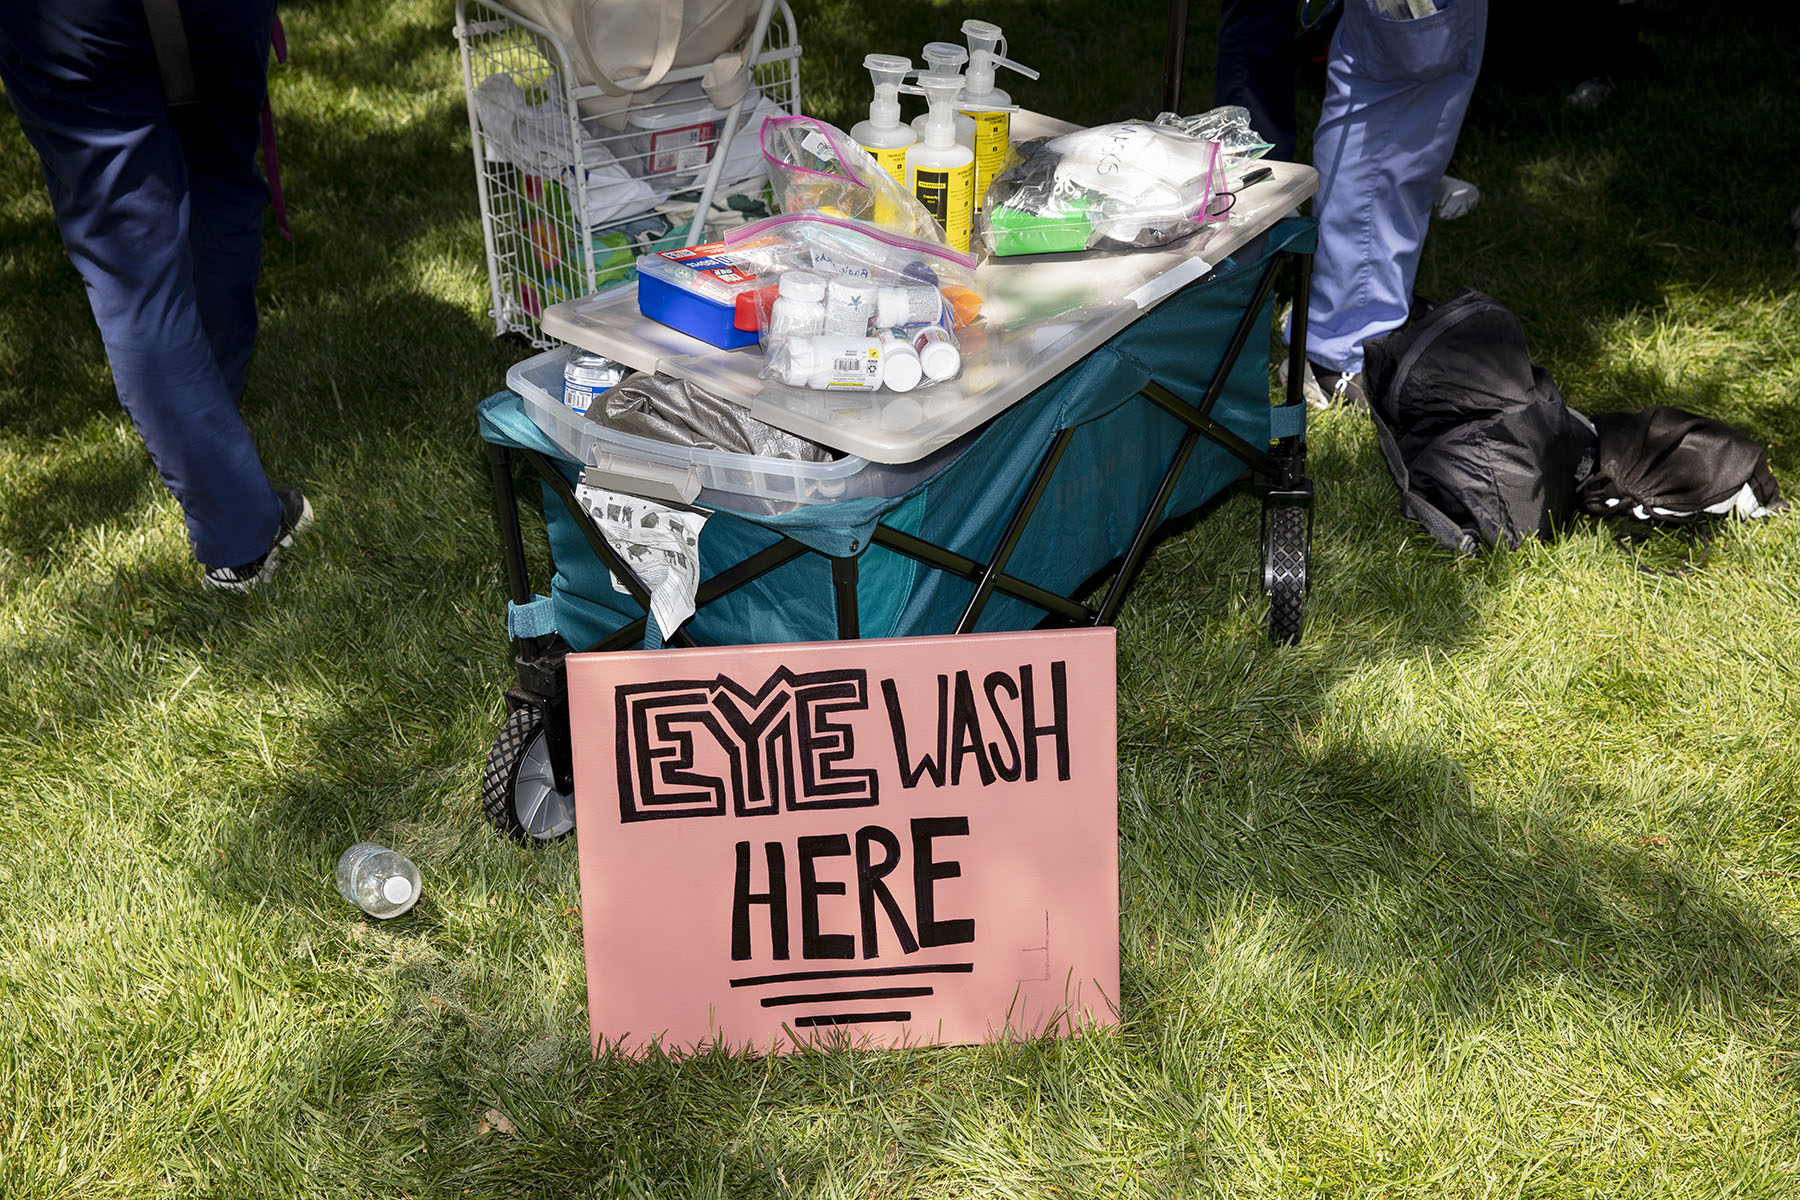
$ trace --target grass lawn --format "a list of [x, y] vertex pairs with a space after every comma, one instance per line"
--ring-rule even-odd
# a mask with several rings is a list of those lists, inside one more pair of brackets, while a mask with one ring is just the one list
[[[1119, 625], [1123, 1025], [1092, 1038], [977, 1048], [633, 1062], [589, 1058], [574, 840], [526, 850], [484, 825], [477, 782], [511, 679], [497, 538], [472, 409], [525, 351], [494, 338], [449, 0], [293, 0], [282, 8], [294, 57], [272, 81], [294, 241], [270, 237], [246, 413], [272, 476], [305, 487], [321, 518], [270, 589], [243, 600], [202, 591], [179, 517], [117, 401], [80, 284], [57, 239], [37, 163], [8, 115], [0, 136], [0, 812], [0, 1197], [1666, 1197], [1800, 1196], [1800, 525], [1792, 515], [1730, 531], [1691, 575], [1649, 575], [1594, 527], [1509, 554], [1451, 557], [1402, 516], [1365, 415], [1333, 410], [1310, 422], [1310, 472], [1320, 484], [1307, 638], [1271, 648], [1255, 588], [1257, 500], [1237, 495], [1156, 549]], [[1787, 216], [1800, 201], [1800, 22], [1795, 13], [1646, 0], [1656, 70], [1584, 113], [1533, 72], [1556, 27], [1496, 41], [1452, 170], [1483, 189], [1472, 216], [1433, 228], [1418, 288], [1435, 297], [1472, 284], [1510, 305], [1571, 404], [1590, 412], [1671, 403], [1730, 421], [1767, 445], [1779, 480], [1800, 493], [1800, 275]], [[865, 51], [912, 52], [975, 14], [996, 21], [1043, 82], [1008, 86], [1022, 103], [1082, 122], [1157, 112], [1164, 4], [1018, 0], [957, 6], [799, 2], [807, 108], [847, 128], [866, 101]], [[426, 895], [408, 918], [366, 922], [335, 893], [332, 861], [358, 837], [388, 841], [421, 864]], [[1194, 5], [1185, 109], [1207, 106], [1216, 3]]]

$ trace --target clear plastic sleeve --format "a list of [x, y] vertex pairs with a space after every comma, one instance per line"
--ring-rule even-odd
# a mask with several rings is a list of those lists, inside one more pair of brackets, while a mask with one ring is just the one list
[[814, 212], [875, 223], [908, 237], [945, 246], [943, 231], [925, 207], [849, 136], [828, 123], [806, 116], [779, 116], [766, 120], [759, 135], [777, 209], [785, 213]]
[[1182, 116], [1168, 112], [1159, 114], [1154, 123], [1160, 126], [1175, 128], [1191, 136], [1220, 143], [1221, 153], [1229, 160], [1237, 159], [1249, 162], [1261, 157], [1274, 147], [1252, 127], [1249, 109], [1238, 105], [1218, 107], [1196, 115]]
[[997, 256], [1096, 249], [1119, 250], [1161, 247], [1229, 216], [1230, 205], [1219, 142], [1191, 135], [1177, 127], [1133, 120], [1018, 143], [986, 194], [984, 211], [977, 217], [976, 234], [988, 252]]
[[793, 387], [851, 395], [878, 391], [905, 392], [954, 379], [962, 370], [957, 331], [980, 322], [981, 298], [975, 288], [975, 258], [950, 250], [938, 241], [914, 239], [870, 223], [802, 211], [749, 224], [726, 240], [727, 251], [737, 241], [764, 246], [767, 268], [757, 278], [758, 329], [765, 356], [761, 376]]

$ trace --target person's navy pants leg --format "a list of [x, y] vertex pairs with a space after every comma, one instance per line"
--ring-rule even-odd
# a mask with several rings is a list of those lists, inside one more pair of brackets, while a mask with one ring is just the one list
[[38, 151], [65, 246], [84, 282], [121, 399], [166, 485], [181, 504], [196, 557], [206, 566], [235, 566], [254, 560], [270, 548], [282, 511], [238, 408], [256, 330], [255, 297], [266, 189], [256, 162], [274, 0], [187, 0], [184, 9], [200, 102], [173, 121], [164, 103], [142, 6], [115, 0], [60, 0], [28, 9], [0, 8], [0, 78], [27, 138]]
[[1285, 161], [1293, 161], [1297, 137], [1295, 70], [1296, 9], [1293, 0], [1224, 0], [1218, 32], [1214, 100], [1215, 106], [1240, 105], [1249, 110], [1252, 127], [1273, 145], [1268, 156]]

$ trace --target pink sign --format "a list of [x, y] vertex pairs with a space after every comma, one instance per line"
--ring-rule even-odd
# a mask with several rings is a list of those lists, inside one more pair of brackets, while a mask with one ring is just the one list
[[1119, 972], [1114, 632], [1090, 630], [574, 655], [568, 661], [585, 950], [593, 1042], [632, 1054], [713, 1046], [783, 1053], [802, 1045], [913, 1045], [1061, 1034], [1116, 1022]]

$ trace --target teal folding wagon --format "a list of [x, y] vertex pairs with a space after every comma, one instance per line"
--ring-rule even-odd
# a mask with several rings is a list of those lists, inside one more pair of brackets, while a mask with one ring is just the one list
[[[1304, 313], [1313, 225], [1291, 217], [1277, 223], [1200, 279], [1178, 291], [1060, 375], [927, 461], [878, 471], [885, 486], [851, 487], [833, 502], [776, 506], [721, 491], [702, 491], [694, 504], [710, 514], [699, 542], [701, 577], [695, 614], [673, 633], [655, 628], [645, 587], [574, 499], [582, 467], [533, 422], [519, 393], [505, 390], [479, 405], [479, 423], [492, 466], [519, 679], [508, 695], [509, 717], [491, 750], [482, 790], [485, 812], [500, 827], [527, 839], [559, 836], [574, 827], [563, 660], [568, 652], [661, 645], [728, 645], [980, 632], [1112, 623], [1159, 526], [1193, 512], [1246, 477], [1263, 490], [1262, 585], [1270, 600], [1269, 633], [1283, 643], [1299, 638], [1308, 583], [1312, 486], [1304, 473], [1303, 320], [1290, 349], [1289, 391], [1280, 403], [1271, 403], [1267, 352], [1276, 270], [1284, 261], [1295, 264], [1296, 312]], [[521, 458], [538, 474], [553, 572], [548, 592], [538, 596], [528, 579], [514, 475]], [[1077, 600], [1097, 578], [1106, 583], [1096, 604]]]

